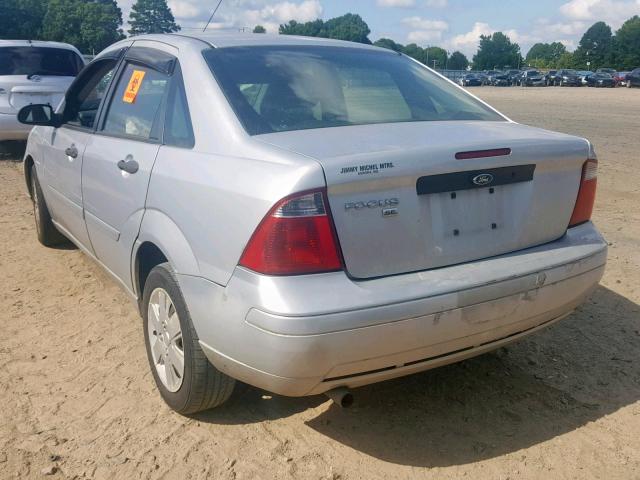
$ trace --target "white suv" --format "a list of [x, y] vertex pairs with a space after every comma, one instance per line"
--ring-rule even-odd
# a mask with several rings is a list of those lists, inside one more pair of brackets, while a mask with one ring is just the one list
[[21, 107], [30, 104], [49, 104], [55, 107], [60, 103], [66, 90], [85, 64], [84, 60], [79, 51], [71, 45], [62, 43], [24, 40], [0, 40], [0, 141], [11, 140], [26, 140], [31, 127], [18, 122], [16, 115]]

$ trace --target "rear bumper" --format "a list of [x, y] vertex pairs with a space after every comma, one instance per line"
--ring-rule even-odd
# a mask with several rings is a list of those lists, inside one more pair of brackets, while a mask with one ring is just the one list
[[26, 140], [32, 127], [18, 122], [16, 114], [4, 114], [0, 113], [0, 141], [13, 140]]
[[606, 260], [606, 244], [592, 225], [588, 223], [571, 229], [562, 239], [542, 246], [490, 259], [440, 269], [356, 283], [341, 273], [296, 277], [264, 277], [239, 268], [226, 288], [196, 277], [179, 276], [180, 282], [204, 351], [217, 368], [242, 381], [280, 394], [296, 396], [315, 394], [340, 386], [354, 387], [432, 368], [479, 354], [520, 338], [567, 315], [594, 289], [603, 273]]

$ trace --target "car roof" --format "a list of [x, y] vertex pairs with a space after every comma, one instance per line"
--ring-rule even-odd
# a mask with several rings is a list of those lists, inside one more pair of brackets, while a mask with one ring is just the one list
[[55, 48], [66, 49], [75, 51], [79, 51], [73, 45], [66, 43], [49, 41], [31, 40], [0, 40], [0, 47], [7, 47], [30, 46], [36, 47]]
[[316, 46], [332, 46], [386, 51], [390, 50], [365, 44], [324, 38], [274, 34], [257, 34], [245, 32], [214, 32], [184, 32], [168, 34], [155, 34], [130, 37], [126, 40], [149, 40], [172, 44], [178, 48], [182, 45], [189, 44], [205, 43], [214, 48], [246, 47], [253, 46], [287, 46], [296, 45], [305, 46], [309, 45]]

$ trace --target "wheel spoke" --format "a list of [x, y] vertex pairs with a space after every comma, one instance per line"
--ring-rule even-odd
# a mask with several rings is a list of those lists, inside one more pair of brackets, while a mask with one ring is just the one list
[[167, 383], [167, 385], [170, 390], [174, 390], [179, 380], [176, 375], [175, 371], [172, 364], [168, 361], [165, 365], [165, 372]]
[[168, 364], [174, 368], [180, 378], [183, 376], [184, 368], [184, 356], [183, 352], [179, 350], [175, 344], [169, 345], [168, 354]]
[[169, 335], [169, 340], [174, 341], [179, 337], [181, 337], [181, 329], [179, 319], [177, 314], [174, 310], [173, 314], [168, 317], [167, 326], [167, 331]]
[[160, 360], [164, 352], [164, 346], [156, 336], [148, 338], [151, 343], [152, 354], [154, 362], [157, 366], [160, 362]]

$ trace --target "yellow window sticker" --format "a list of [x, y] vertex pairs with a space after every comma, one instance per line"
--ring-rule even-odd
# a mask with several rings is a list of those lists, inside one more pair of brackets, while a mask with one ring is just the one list
[[126, 103], [134, 103], [139, 90], [146, 72], [139, 70], [134, 70], [132, 74], [122, 99]]

